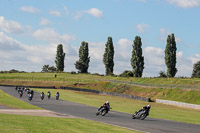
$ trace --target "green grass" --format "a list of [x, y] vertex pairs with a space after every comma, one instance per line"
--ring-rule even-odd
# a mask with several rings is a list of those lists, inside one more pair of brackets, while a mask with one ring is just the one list
[[41, 109], [41, 108], [25, 102], [14, 97], [6, 93], [1, 90], [0, 91], [0, 104], [2, 105], [11, 107], [21, 109]]
[[45, 117], [33, 116], [11, 115], [5, 114], [4, 114], [0, 114], [0, 132], [3, 133], [13, 133], [11, 132], [20, 133], [67, 133], [95, 133], [123, 133], [136, 133], [136, 131], [129, 130], [124, 128], [113, 126], [92, 121], [83, 119], [62, 118]]
[[[101, 76], [86, 74], [79, 74], [59, 73], [0, 73], [0, 84], [18, 85], [31, 86], [37, 85], [42, 86], [55, 86], [58, 88], [61, 86], [75, 87], [79, 88], [92, 89], [99, 90], [107, 92], [114, 92], [145, 97], [149, 97], [153, 100], [160, 99], [170, 100], [183, 102], [195, 104], [200, 104], [200, 89], [195, 89], [196, 86], [200, 88], [200, 79], [184, 78], [129, 78], [117, 77], [105, 76]], [[132, 85], [128, 84], [130, 82], [145, 84], [152, 84], [156, 86], [162, 85], [161, 87], [153, 87], [137, 86], [133, 84]], [[177, 87], [177, 88], [170, 89], [162, 86], [163, 85], [171, 85]], [[182, 89], [178, 87], [182, 85], [186, 88], [192, 86], [195, 88], [193, 89]], [[119, 83], [104, 81], [109, 80], [121, 81]], [[56, 79], [53, 75], [57, 74]]]
[[[147, 102], [139, 101], [135, 100], [117, 97], [105, 95], [99, 95], [88, 93], [82, 92], [78, 92], [66, 90], [59, 90], [60, 94], [60, 98], [64, 100], [80, 103], [91, 106], [98, 107], [104, 103], [102, 102], [108, 101], [106, 100], [110, 101], [113, 110], [122, 112], [131, 113], [131, 114], [143, 107], [145, 105], [150, 104]], [[150, 103], [152, 106], [150, 113], [150, 117], [165, 119], [177, 121], [182, 122], [192, 123], [196, 124], [200, 124], [200, 111], [198, 110], [186, 109], [173, 106], [155, 103]], [[43, 92], [51, 91], [53, 97], [58, 90], [56, 89], [47, 90], [41, 89], [35, 89], [36, 91]]]

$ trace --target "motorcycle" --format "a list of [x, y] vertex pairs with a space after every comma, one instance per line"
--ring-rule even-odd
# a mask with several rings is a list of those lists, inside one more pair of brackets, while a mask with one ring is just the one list
[[138, 111], [137, 111], [132, 115], [132, 119], [139, 119], [144, 120], [149, 114], [149, 109], [144, 110]]
[[32, 94], [29, 94], [28, 99], [30, 102], [32, 99]]
[[41, 100], [45, 99], [44, 98], [44, 94], [41, 94]]
[[48, 94], [48, 99], [50, 99], [51, 95], [51, 94], [48, 93], [47, 96]]
[[20, 91], [19, 93], [20, 99], [22, 96], [23, 94], [24, 93]]
[[59, 94], [56, 94], [56, 100], [60, 99], [59, 98]]
[[[102, 107], [101, 108], [97, 110], [96, 114], [97, 116], [100, 115], [105, 116], [108, 112], [109, 110], [104, 106]], [[111, 109], [111, 108], [110, 107], [110, 109]]]

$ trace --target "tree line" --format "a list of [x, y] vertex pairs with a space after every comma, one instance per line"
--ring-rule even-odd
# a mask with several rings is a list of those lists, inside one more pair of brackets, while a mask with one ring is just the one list
[[[134, 40], [133, 39], [132, 50], [132, 56], [130, 62], [132, 67], [132, 71], [125, 70], [120, 76], [131, 77], [142, 77], [143, 71], [145, 67], [144, 66], [144, 57], [142, 53], [142, 41], [140, 36], [136, 36]], [[176, 64], [177, 63], [176, 56], [176, 52], [177, 50], [175, 38], [174, 34], [170, 34], [167, 38], [166, 47], [164, 53], [165, 51], [165, 63], [167, 68], [167, 72], [162, 71], [159, 73], [161, 78], [162, 77], [175, 77], [176, 74], [178, 70], [177, 71]], [[113, 74], [114, 68], [114, 53], [115, 53], [113, 44], [112, 37], [108, 37], [107, 41], [105, 45], [105, 50], [103, 56], [103, 62], [105, 66], [105, 74], [108, 75], [115, 75]], [[78, 73], [88, 73], [89, 63], [90, 62], [89, 51], [88, 42], [83, 41], [79, 49], [79, 60], [74, 64], [76, 69], [78, 70]], [[42, 72], [63, 72], [64, 70], [64, 64], [65, 54], [63, 50], [63, 46], [62, 44], [58, 44], [57, 48], [55, 61], [56, 67], [47, 65], [43, 65]], [[200, 61], [195, 64], [194, 65], [193, 70], [192, 77], [196, 77], [200, 78]]]

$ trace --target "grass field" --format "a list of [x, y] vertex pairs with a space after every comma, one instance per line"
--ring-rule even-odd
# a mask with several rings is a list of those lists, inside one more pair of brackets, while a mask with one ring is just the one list
[[[200, 85], [200, 78], [135, 78], [131, 77], [131, 78], [120, 77], [106, 76], [102, 76], [87, 74], [77, 74], [61, 73], [2, 73], [0, 74], [0, 78], [1, 80], [6, 79], [14, 79], [29, 80], [33, 80], [52, 81], [60, 81], [72, 83], [78, 83], [76, 82], [87, 83], [96, 82], [100, 80], [115, 80], [131, 82], [137, 83], [152, 84], [169, 84], [178, 85], [176, 84], [183, 85]], [[54, 75], [56, 74], [57, 76], [55, 79]]]
[[[113, 110], [122, 112], [131, 113], [131, 114], [143, 107], [145, 105], [149, 104], [148, 102], [144, 102], [135, 100], [117, 97], [105, 95], [99, 95], [88, 93], [82, 92], [78, 92], [66, 90], [59, 90], [61, 99], [74, 102], [80, 103], [96, 107], [98, 107], [104, 103], [102, 102], [108, 101], [106, 100], [110, 101]], [[150, 113], [150, 117], [165, 119], [183, 122], [198, 124], [200, 124], [200, 111], [197, 110], [185, 109], [173, 106], [165, 105], [164, 104], [150, 103], [152, 106]], [[58, 90], [56, 89], [45, 90], [43, 89], [33, 89], [39, 92], [44, 92], [51, 91], [53, 97]]]
[[[196, 89], [194, 87], [200, 87], [200, 79], [182, 78], [129, 78], [117, 77], [105, 76], [101, 76], [86, 74], [78, 74], [60, 73], [56, 73], [57, 77], [54, 77], [55, 73], [0, 73], [0, 84], [23, 85], [32, 86], [36, 85], [43, 86], [55, 86], [59, 88], [60, 86], [64, 86], [82, 88], [99, 90], [107, 92], [114, 92], [132, 95], [136, 95], [144, 97], [148, 97], [153, 100], [157, 99], [161, 99], [177, 101], [195, 104], [200, 104], [200, 89]], [[133, 85], [128, 84], [128, 82], [138, 83], [143, 84], [155, 84], [156, 86], [163, 85], [176, 86], [182, 85], [186, 88], [190, 88], [193, 85], [194, 89], [188, 89], [174, 88], [173, 89], [162, 87], [164, 86], [158, 87], [149, 87]], [[113, 80], [117, 82], [110, 82], [104, 80]], [[121, 82], [125, 82], [125, 84]]]
[[25, 102], [18, 99], [14, 97], [9, 95], [9, 94], [6, 93], [1, 90], [0, 91], [0, 104], [3, 105], [19, 109], [41, 109], [41, 108]]
[[0, 114], [0, 132], [3, 133], [13, 133], [11, 132], [20, 133], [67, 133], [90, 133], [88, 132], [95, 133], [138, 133], [138, 132], [119, 127], [113, 126], [92, 121], [83, 119], [62, 118], [45, 117], [33, 116], [31, 116], [13, 115], [5, 114]]

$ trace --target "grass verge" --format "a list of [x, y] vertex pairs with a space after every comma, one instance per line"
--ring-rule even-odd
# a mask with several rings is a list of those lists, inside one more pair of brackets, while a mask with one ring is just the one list
[[42, 108], [35, 106], [31, 104], [27, 103], [12, 96], [8, 94], [1, 90], [0, 91], [0, 104], [2, 105], [11, 107], [21, 109], [42, 109]]
[[[147, 102], [139, 101], [135, 100], [105, 95], [99, 95], [88, 93], [82, 92], [78, 92], [66, 90], [59, 90], [60, 94], [60, 99], [80, 103], [91, 106], [98, 107], [104, 103], [102, 102], [108, 101], [106, 100], [110, 101], [113, 110], [128, 113], [133, 113], [141, 108], [145, 105], [150, 104]], [[150, 117], [156, 118], [165, 119], [182, 122], [197, 124], [200, 124], [200, 111], [196, 110], [180, 108], [178, 107], [167, 105], [155, 103], [150, 103], [152, 106], [150, 113]], [[58, 90], [56, 89], [49, 89], [51, 90], [45, 89], [33, 89], [39, 92], [44, 92], [51, 91], [53, 97]]]
[[65, 132], [72, 133], [87, 133], [91, 132], [100, 133], [138, 133], [138, 132], [119, 127], [113, 126], [92, 121], [83, 119], [62, 118], [45, 117], [33, 116], [10, 115], [6, 114], [0, 114], [0, 132], [3, 133], [9, 133], [13, 132], [18, 133], [28, 133], [26, 132], [35, 133], [67, 133]]

